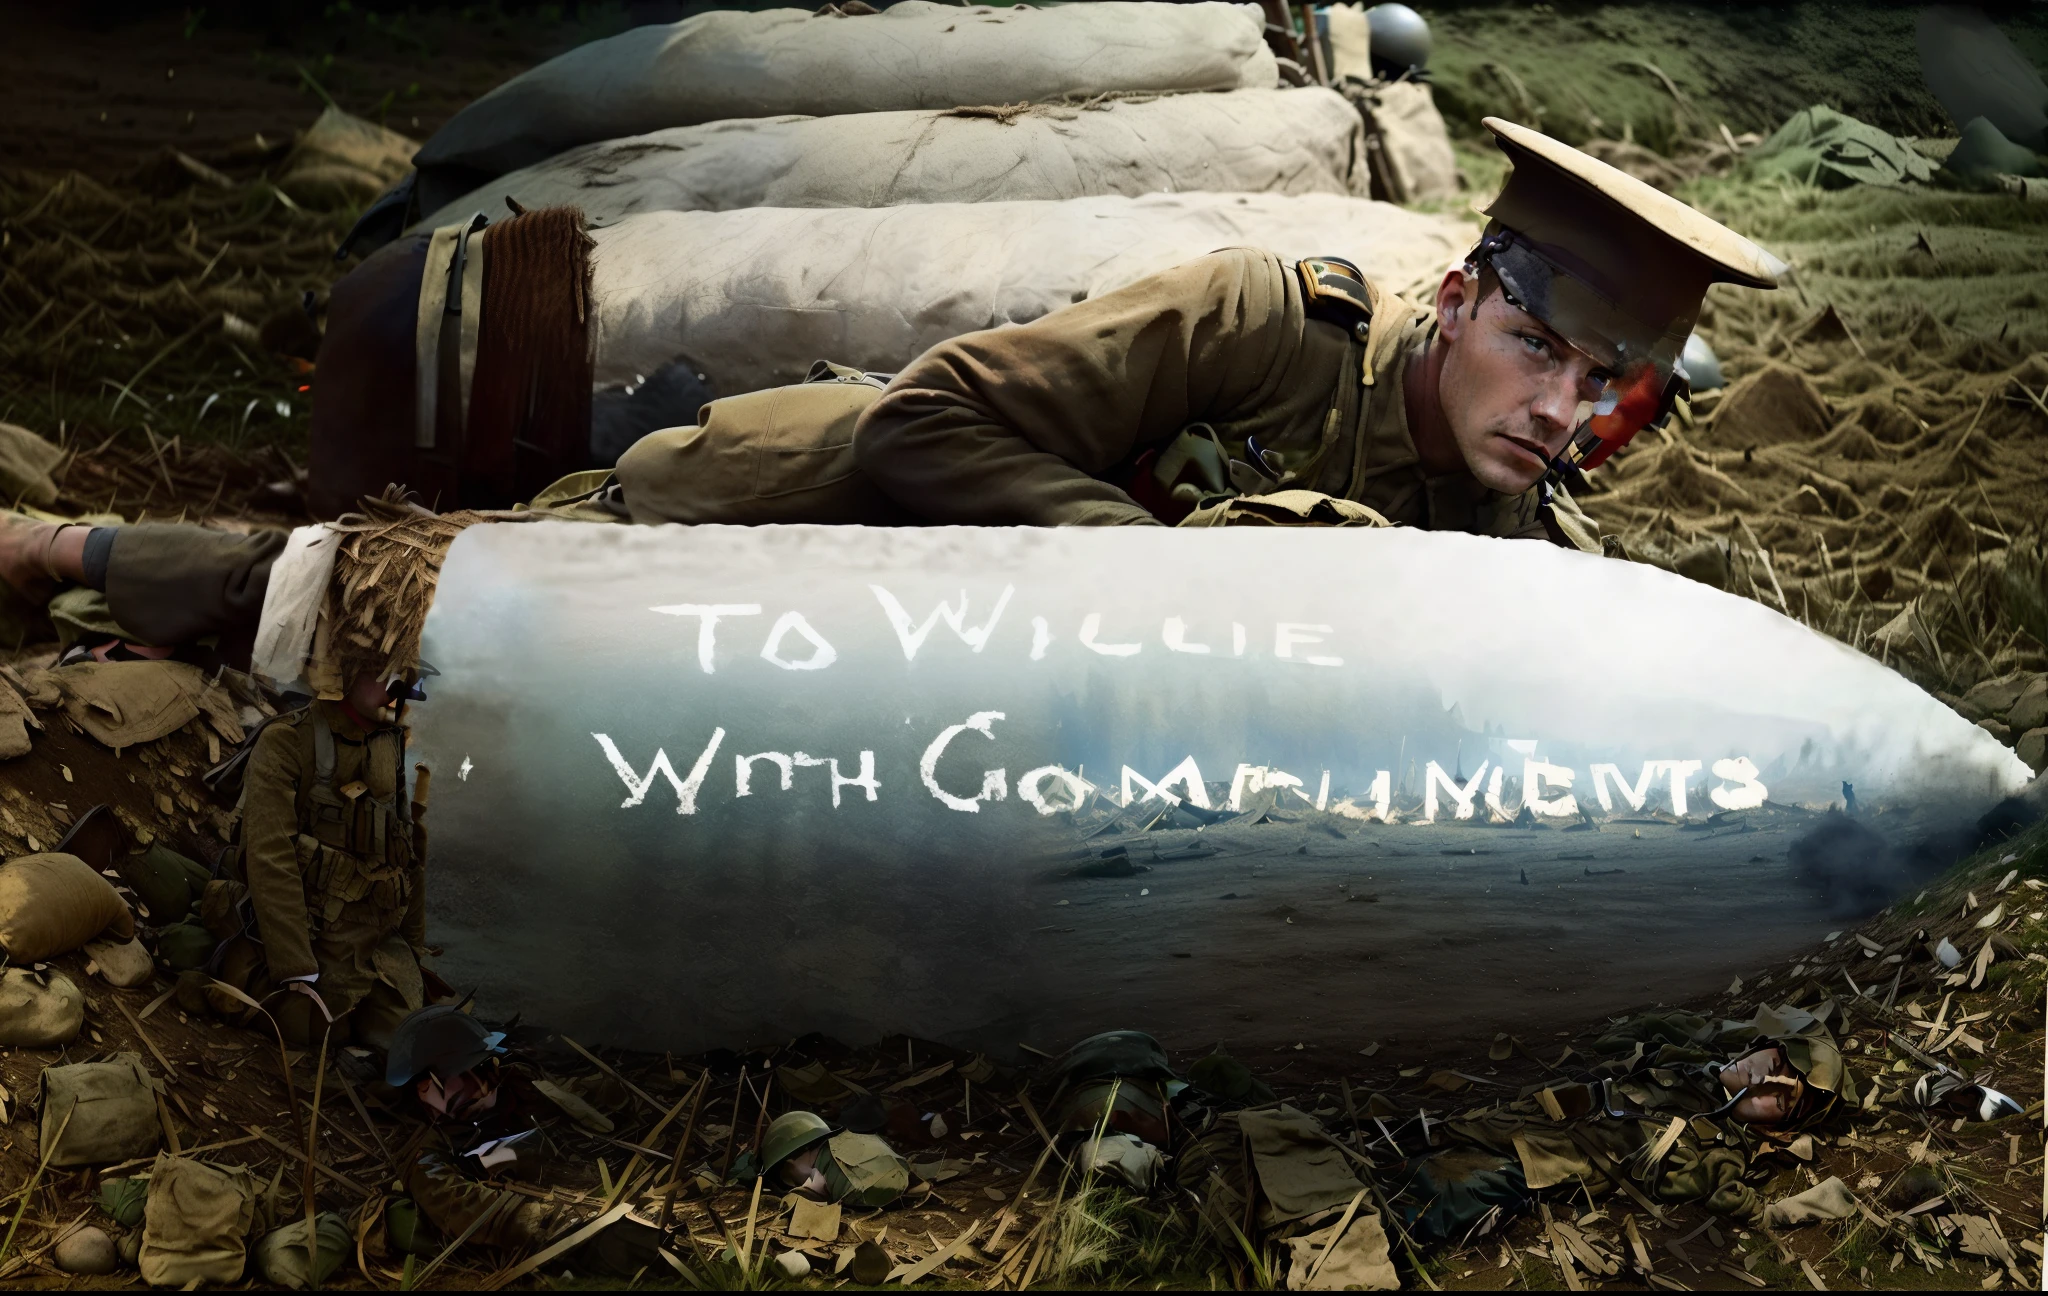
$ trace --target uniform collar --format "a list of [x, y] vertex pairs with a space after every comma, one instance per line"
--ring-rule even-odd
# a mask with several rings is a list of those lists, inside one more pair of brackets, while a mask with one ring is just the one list
[[360, 741], [385, 726], [373, 724], [366, 726], [357, 722], [350, 710], [339, 701], [317, 700], [313, 705], [337, 737], [351, 741]]

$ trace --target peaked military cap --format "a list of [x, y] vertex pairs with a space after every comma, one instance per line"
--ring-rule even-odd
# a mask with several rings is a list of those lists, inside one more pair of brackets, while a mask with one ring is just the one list
[[1489, 222], [1472, 260], [1493, 270], [1511, 300], [1610, 371], [1607, 395], [1576, 439], [1568, 457], [1588, 469], [1665, 411], [1683, 387], [1681, 356], [1709, 286], [1725, 282], [1763, 289], [1774, 288], [1785, 263], [1750, 240], [1620, 169], [1529, 128], [1491, 116], [1483, 121], [1513, 165], [1499, 195], [1478, 210]]
[[1611, 342], [1637, 342], [1675, 333], [1681, 349], [1709, 285], [1722, 281], [1762, 289], [1774, 288], [1785, 264], [1757, 244], [1626, 172], [1539, 132], [1491, 116], [1483, 121], [1514, 166], [1499, 195], [1479, 211], [1490, 219], [1489, 233], [1508, 232], [1551, 266], [1596, 293], [1607, 310], [1588, 312], [1616, 319], [1586, 322], [1580, 326], [1605, 324]]

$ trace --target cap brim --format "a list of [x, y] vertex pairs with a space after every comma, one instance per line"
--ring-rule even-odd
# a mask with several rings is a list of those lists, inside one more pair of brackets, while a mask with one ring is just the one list
[[1682, 202], [1619, 169], [1537, 131], [1497, 117], [1485, 117], [1482, 122], [1512, 159], [1519, 153], [1531, 155], [1654, 227], [1659, 233], [1709, 263], [1715, 280], [1757, 288], [1774, 288], [1786, 264], [1761, 247]]

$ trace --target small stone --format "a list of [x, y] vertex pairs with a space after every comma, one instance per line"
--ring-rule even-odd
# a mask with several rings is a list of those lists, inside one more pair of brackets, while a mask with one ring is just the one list
[[804, 1253], [797, 1251], [787, 1251], [775, 1257], [776, 1267], [791, 1280], [801, 1279], [811, 1274], [811, 1265]]
[[2004, 715], [2014, 707], [2031, 679], [2024, 675], [2013, 675], [1982, 682], [1967, 691], [1961, 700], [1967, 710], [1974, 712], [1976, 716]]
[[2036, 676], [2023, 691], [2006, 717], [2006, 722], [2017, 733], [2024, 733], [2030, 730], [2048, 725], [2048, 676]]
[[1997, 720], [1987, 718], [1976, 721], [1977, 726], [1989, 733], [2002, 744], [2011, 745], [2013, 738], [2013, 733], [2009, 726]]
[[871, 1239], [860, 1243], [854, 1252], [850, 1266], [854, 1282], [863, 1286], [878, 1286], [884, 1282], [895, 1265], [888, 1253]]
[[110, 984], [118, 988], [131, 988], [147, 985], [153, 978], [155, 969], [149, 952], [139, 941], [132, 939], [128, 941], [94, 941], [86, 943], [85, 952], [95, 965], [94, 970]]
[[88, 1225], [73, 1231], [57, 1243], [54, 1252], [55, 1263], [63, 1272], [75, 1274], [102, 1275], [114, 1272], [119, 1263], [116, 1247], [109, 1235], [100, 1228]]
[[2048, 727], [2038, 727], [2023, 733], [2016, 745], [2016, 754], [2038, 776], [2048, 764]]

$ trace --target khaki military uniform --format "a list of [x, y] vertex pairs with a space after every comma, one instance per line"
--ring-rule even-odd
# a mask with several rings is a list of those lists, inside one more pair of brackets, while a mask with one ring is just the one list
[[882, 395], [886, 379], [822, 361], [813, 366], [806, 382], [708, 402], [697, 424], [649, 433], [622, 454], [614, 470], [631, 520], [638, 523], [751, 524], [794, 522], [881, 525], [914, 523], [918, 517], [895, 502], [858, 469], [853, 446], [856, 421]]
[[[273, 723], [261, 733], [245, 774], [239, 865], [255, 929], [233, 939], [222, 955], [221, 978], [261, 1001], [288, 979], [318, 973], [315, 989], [338, 1022], [337, 1033], [382, 1048], [397, 1023], [426, 1002], [418, 953], [425, 947], [424, 881], [404, 779], [402, 733], [395, 727], [362, 728], [338, 703], [315, 702], [306, 710]], [[310, 1001], [293, 991], [266, 1004], [281, 1023], [317, 1038], [323, 1025]]]
[[822, 365], [807, 384], [711, 402], [696, 425], [652, 434], [623, 455], [616, 471], [632, 518], [641, 522], [921, 521], [980, 525], [1113, 525], [1175, 523], [1216, 497], [1311, 491], [1362, 504], [1392, 524], [1598, 546], [1563, 495], [1497, 496], [1464, 472], [1425, 474], [1407, 422], [1402, 374], [1434, 334], [1434, 316], [1384, 289], [1246, 248], [1204, 257], [1023, 325], [971, 333], [933, 347], [890, 382]]

